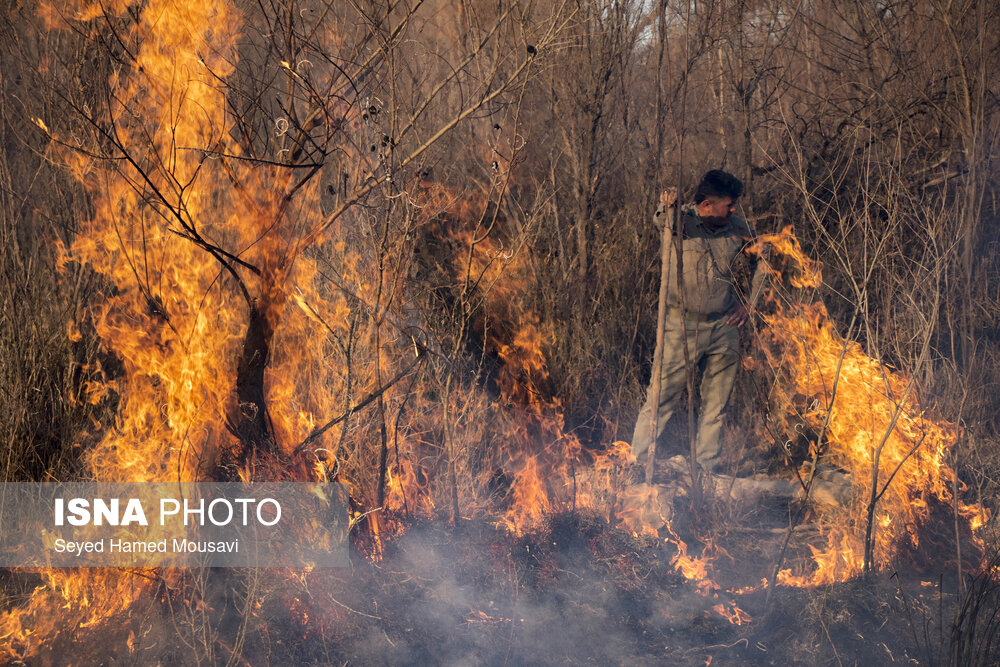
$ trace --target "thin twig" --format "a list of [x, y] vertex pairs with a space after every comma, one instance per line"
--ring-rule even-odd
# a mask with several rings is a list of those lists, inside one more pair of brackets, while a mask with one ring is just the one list
[[315, 429], [295, 448], [294, 453], [299, 454], [307, 447], [331, 428], [365, 407], [377, 399], [386, 391], [408, 374], [424, 358], [425, 350], [422, 346], [418, 346], [418, 355], [405, 369], [401, 371], [386, 384], [369, 394], [356, 404], [337, 417], [330, 420], [322, 426]]

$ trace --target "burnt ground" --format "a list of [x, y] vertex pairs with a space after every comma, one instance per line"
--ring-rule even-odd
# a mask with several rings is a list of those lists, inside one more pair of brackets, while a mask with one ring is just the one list
[[[775, 588], [768, 603], [766, 589], [738, 595], [726, 590], [754, 583], [772, 565], [762, 555], [774, 538], [756, 540], [752, 526], [714, 551], [719, 588], [702, 591], [673, 570], [674, 545], [660, 537], [636, 538], [594, 515], [567, 513], [552, 517], [543, 528], [519, 539], [481, 521], [467, 521], [453, 527], [442, 521], [413, 524], [387, 544], [380, 562], [355, 553], [350, 568], [302, 572], [258, 570], [191, 570], [184, 579], [104, 627], [65, 632], [62, 641], [29, 664], [185, 665], [192, 664], [273, 665], [519, 665], [523, 664], [674, 665], [774, 665], [997, 664], [998, 650], [984, 642], [997, 634], [997, 580], [985, 580], [970, 598], [980, 603], [974, 629], [966, 612], [961, 632], [953, 633], [957, 596], [956, 579], [945, 561], [936, 577], [904, 567], [821, 589]], [[734, 602], [753, 619], [735, 626], [711, 608]], [[744, 546], [759, 543], [740, 558], [735, 539]], [[952, 663], [951, 651], [965, 649]]]

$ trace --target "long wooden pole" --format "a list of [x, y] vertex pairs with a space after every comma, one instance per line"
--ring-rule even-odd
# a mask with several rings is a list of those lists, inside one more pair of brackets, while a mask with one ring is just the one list
[[[690, 443], [691, 497], [693, 506], [697, 508], [701, 505], [702, 489], [700, 470], [697, 460], [697, 451], [698, 435], [696, 427], [694, 402], [695, 380], [695, 371], [689, 344], [686, 315], [686, 293], [684, 281], [683, 248], [685, 225], [678, 205], [675, 209], [674, 223], [675, 227], [673, 241], [676, 253], [678, 299], [681, 341], [686, 374], [688, 430]], [[680, 94], [680, 120], [675, 126], [679, 129], [678, 150], [678, 198], [682, 192], [684, 161], [684, 148], [688, 73], [691, 67], [690, 38], [691, 3], [687, 3], [684, 33], [684, 57], [685, 67]]]
[[[653, 479], [656, 444], [659, 422], [659, 399], [661, 388], [661, 381], [664, 329], [665, 325], [667, 292], [668, 288], [670, 216], [665, 216], [661, 235], [661, 267], [656, 330], [656, 341], [651, 372], [650, 395], [655, 402], [650, 417], [650, 441], [645, 471], [645, 484], [651, 484]], [[659, 49], [656, 73], [656, 141], [652, 179], [655, 187], [663, 183], [663, 171], [662, 156], [665, 139], [665, 103], [662, 77], [666, 46], [666, 0], [659, 0]], [[660, 192], [654, 190], [654, 196], [658, 196]]]
[[[672, 216], [666, 215], [661, 234], [661, 262], [660, 285], [658, 301], [658, 312], [656, 328], [656, 342], [653, 361], [650, 388], [650, 396], [653, 403], [650, 419], [650, 436], [651, 440], [648, 450], [648, 457], [645, 470], [645, 481], [647, 485], [652, 483], [654, 471], [654, 464], [659, 423], [659, 416], [665, 321], [666, 317], [669, 271], [669, 256], [671, 237]], [[667, 213], [673, 213], [673, 207]]]

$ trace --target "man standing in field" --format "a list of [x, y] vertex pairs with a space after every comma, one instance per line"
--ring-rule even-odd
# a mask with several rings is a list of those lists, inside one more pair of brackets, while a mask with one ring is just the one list
[[645, 403], [639, 414], [632, 439], [632, 451], [641, 463], [651, 444], [651, 413], [656, 405], [659, 412], [656, 438], [658, 442], [686, 387], [687, 371], [685, 364], [684, 339], [686, 335], [690, 363], [701, 370], [700, 396], [701, 408], [695, 445], [696, 461], [705, 472], [717, 472], [720, 460], [720, 434], [724, 411], [731, 393], [740, 359], [739, 331], [756, 303], [764, 283], [764, 275], [759, 264], [754, 274], [750, 299], [743, 298], [733, 281], [733, 267], [736, 260], [755, 235], [747, 221], [734, 214], [736, 201], [742, 193], [742, 183], [731, 174], [713, 169], [705, 174], [695, 193], [694, 204], [680, 208], [683, 276], [678, 280], [673, 208], [677, 203], [677, 191], [674, 187], [662, 193], [654, 221], [660, 229], [665, 223], [670, 230], [663, 238], [669, 245], [667, 307], [663, 343], [663, 357], [659, 397], [652, 396], [652, 380]]

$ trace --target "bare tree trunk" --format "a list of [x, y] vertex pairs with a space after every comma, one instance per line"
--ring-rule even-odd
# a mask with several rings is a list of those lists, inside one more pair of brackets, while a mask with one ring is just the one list
[[230, 415], [230, 421], [242, 446], [239, 458], [242, 462], [259, 451], [273, 451], [275, 447], [264, 391], [264, 374], [269, 358], [270, 346], [274, 330], [264, 309], [255, 303], [250, 309], [248, 327], [238, 365], [236, 386], [237, 402], [235, 413]]

